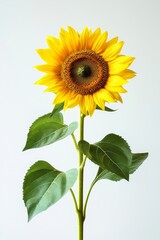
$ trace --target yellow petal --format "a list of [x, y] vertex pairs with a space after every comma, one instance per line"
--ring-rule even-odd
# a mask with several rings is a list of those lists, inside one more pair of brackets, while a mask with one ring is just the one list
[[106, 42], [108, 35], [108, 33], [106, 32], [102, 33], [101, 33], [99, 37], [94, 41], [92, 48], [92, 50], [96, 52], [96, 53], [100, 53], [104, 51], [106, 46]]
[[60, 34], [59, 32], [61, 42], [63, 47], [63, 49], [66, 53], [68, 55], [72, 52], [71, 43], [70, 45], [70, 40], [68, 38], [68, 32], [65, 30], [61, 28]]
[[87, 111], [86, 106], [85, 97], [84, 95], [81, 99], [81, 100], [79, 104], [81, 112], [85, 115], [87, 115]]
[[53, 64], [54, 65], [58, 63], [56, 62], [50, 49], [39, 49], [35, 51], [37, 51], [37, 52], [44, 61], [50, 64]]
[[55, 75], [53, 74], [48, 74], [44, 76], [35, 82], [35, 84], [44, 85], [48, 86], [52, 84], [51, 83], [53, 82], [53, 79], [55, 79]]
[[66, 89], [62, 89], [64, 90], [58, 93], [57, 94], [53, 102], [53, 104], [56, 104], [64, 102], [68, 96], [67, 97], [68, 93], [68, 90]]
[[107, 48], [112, 45], [118, 42], [118, 37], [116, 37], [112, 39], [107, 42], [106, 45]]
[[119, 75], [126, 79], [130, 79], [136, 76], [136, 73], [133, 71], [129, 69], [125, 69], [125, 70], [119, 73]]
[[120, 86], [127, 83], [127, 81], [122, 77], [118, 75], [113, 75], [109, 76], [109, 77], [107, 81], [106, 86]]
[[48, 73], [57, 72], [59, 71], [60, 73], [60, 66], [53, 66], [48, 64], [44, 64], [42, 65], [38, 65], [33, 67], [40, 71]]
[[78, 32], [76, 32], [73, 28], [69, 27], [68, 26], [68, 31], [67, 31], [62, 28], [61, 29], [60, 34], [59, 32], [61, 42], [63, 47], [67, 53], [67, 55], [73, 52], [73, 51], [77, 51], [79, 47], [79, 36]]
[[91, 46], [90, 38], [91, 32], [86, 26], [86, 29], [85, 27], [80, 35], [80, 50], [85, 50], [90, 49], [90, 44]]
[[77, 51], [79, 46], [79, 36], [78, 32], [74, 29], [72, 27], [68, 26], [69, 34], [68, 35], [70, 40], [69, 40], [73, 51]]
[[47, 36], [46, 40], [48, 45], [49, 46], [51, 50], [55, 51], [56, 50], [57, 51], [58, 50], [57, 47], [60, 46], [60, 42], [59, 39], [56, 38], [52, 36]]
[[104, 89], [100, 89], [97, 93], [101, 99], [102, 98], [104, 101], [109, 102], [115, 102], [115, 100], [112, 94], [113, 93], [111, 93], [106, 89], [102, 88]]
[[125, 93], [127, 92], [126, 89], [125, 89], [121, 86], [106, 86], [106, 89], [110, 91], [110, 92], [114, 92]]
[[[89, 39], [90, 45], [91, 46], [93, 46], [93, 45], [96, 40], [100, 35], [101, 34], [101, 30], [102, 29], [98, 28], [92, 33], [91, 31], [90, 41]], [[93, 47], [91, 47], [91, 48], [92, 48]]]
[[77, 93], [70, 92], [69, 97], [69, 99], [65, 101], [64, 106], [64, 110], [66, 110], [68, 108], [72, 108], [79, 104], [80, 100], [81, 102], [81, 97], [83, 97], [79, 94], [75, 94]]
[[65, 52], [65, 48], [63, 48], [61, 42], [60, 43], [59, 39], [56, 38], [51, 36], [47, 36], [46, 40], [48, 45], [50, 48], [54, 59], [61, 64], [62, 64], [62, 63], [66, 57], [67, 55], [66, 50]]
[[85, 98], [85, 103], [87, 111], [90, 116], [92, 116], [96, 107], [96, 105], [92, 95], [86, 95]]
[[123, 103], [123, 101], [119, 93], [115, 92], [112, 92], [112, 94], [115, 98], [117, 100], [122, 103]]
[[120, 43], [116, 43], [112, 45], [111, 45], [108, 47], [107, 47], [105, 51], [102, 55], [103, 57], [107, 62], [112, 60], [116, 58], [120, 52], [123, 46], [124, 42], [118, 42]]
[[52, 51], [54, 53], [58, 54], [60, 57], [61, 53], [61, 45], [59, 39], [56, 38], [51, 36], [47, 36], [46, 40], [49, 47]]
[[94, 100], [92, 95], [84, 95], [84, 97], [83, 95], [79, 104], [81, 111], [84, 115], [88, 115], [88, 113], [91, 117], [92, 116], [96, 107], [96, 104]]
[[52, 80], [52, 84], [48, 85], [48, 88], [43, 91], [45, 92], [51, 92], [56, 93], [63, 92], [64, 88], [64, 83], [61, 81], [60, 83], [54, 80], [53, 82]]
[[121, 56], [123, 55], [119, 56], [115, 59], [112, 61], [108, 62], [109, 70], [109, 74], [117, 74], [121, 72], [130, 66], [132, 62], [133, 62], [135, 58], [134, 57], [126, 56]]
[[102, 109], [104, 110], [105, 106], [104, 103], [105, 103], [104, 99], [100, 97], [99, 92], [100, 91], [98, 91], [94, 93], [93, 96], [94, 100], [96, 104], [97, 105]]

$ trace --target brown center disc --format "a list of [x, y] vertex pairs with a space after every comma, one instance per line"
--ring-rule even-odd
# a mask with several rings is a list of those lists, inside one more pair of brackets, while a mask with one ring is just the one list
[[69, 89], [74, 91], [82, 95], [92, 94], [100, 89], [104, 87], [108, 78], [109, 74], [108, 73], [108, 65], [106, 61], [99, 55], [97, 54], [93, 51], [80, 51], [72, 54], [67, 57], [63, 64], [61, 72], [61, 76], [64, 81]]

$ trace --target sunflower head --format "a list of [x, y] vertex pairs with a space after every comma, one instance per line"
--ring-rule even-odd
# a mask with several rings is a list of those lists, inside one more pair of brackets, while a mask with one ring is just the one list
[[56, 94], [53, 104], [64, 103], [64, 109], [71, 108], [79, 105], [81, 112], [85, 115], [89, 114], [91, 117], [97, 106], [104, 110], [105, 106], [105, 102], [111, 102], [122, 101], [120, 94], [126, 92], [122, 85], [126, 84], [127, 80], [135, 76], [135, 72], [128, 69], [128, 68], [135, 58], [130, 56], [120, 55], [121, 50], [124, 42], [119, 42], [117, 37], [107, 41], [108, 32], [102, 32], [99, 28], [93, 31], [85, 27], [81, 33], [79, 33], [71, 27], [68, 27], [68, 31], [61, 29], [59, 34], [59, 38], [49, 36], [47, 39], [48, 49], [38, 49], [37, 51], [41, 58], [46, 62], [45, 64], [36, 66], [37, 70], [47, 73], [35, 83], [47, 86], [46, 91], [52, 92]]

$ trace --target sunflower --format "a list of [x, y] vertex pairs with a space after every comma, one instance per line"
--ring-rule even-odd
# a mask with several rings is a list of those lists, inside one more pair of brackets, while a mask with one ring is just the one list
[[48, 35], [47, 40], [48, 48], [44, 49], [38, 49], [37, 51], [40, 56], [46, 63], [46, 64], [35, 66], [40, 71], [47, 73], [35, 83], [38, 84], [48, 86], [45, 91], [52, 92], [56, 94], [53, 104], [64, 103], [64, 111], [68, 108], [72, 108], [79, 105], [80, 109], [83, 114], [92, 116], [97, 106], [99, 106], [103, 111], [105, 108], [105, 102], [113, 102], [122, 101], [120, 94], [126, 92], [122, 85], [127, 83], [127, 80], [135, 76], [135, 72], [128, 69], [128, 68], [135, 58], [130, 56], [120, 55], [120, 52], [123, 46], [124, 42], [118, 42], [118, 36], [108, 41], [107, 42], [108, 32], [101, 32], [100, 28], [93, 31], [86, 27], [80, 34], [74, 29], [72, 27], [68, 27], [68, 31], [61, 29], [59, 35], [59, 39]]

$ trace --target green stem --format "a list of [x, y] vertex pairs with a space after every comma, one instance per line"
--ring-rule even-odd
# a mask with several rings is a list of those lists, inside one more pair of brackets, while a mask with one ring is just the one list
[[[79, 148], [79, 160], [78, 177], [78, 213], [77, 211], [78, 217], [78, 240], [83, 240], [83, 226], [84, 222], [83, 211], [83, 172], [84, 168], [83, 159], [83, 153], [82, 153]], [[82, 114], [80, 114], [80, 141], [84, 139], [84, 117], [86, 117]]]
[[78, 152], [79, 150], [79, 149], [76, 139], [75, 135], [73, 133], [71, 134], [75, 147]]
[[78, 207], [76, 198], [74, 193], [72, 189], [70, 189], [70, 192], [72, 196], [75, 206], [76, 212], [78, 211]]
[[81, 168], [84, 168], [86, 162], [87, 156], [85, 156], [82, 163], [81, 164]]
[[91, 191], [95, 184], [95, 181], [93, 181], [90, 187], [85, 201], [83, 213], [84, 219], [85, 221], [86, 214], [86, 210], [89, 198]]

